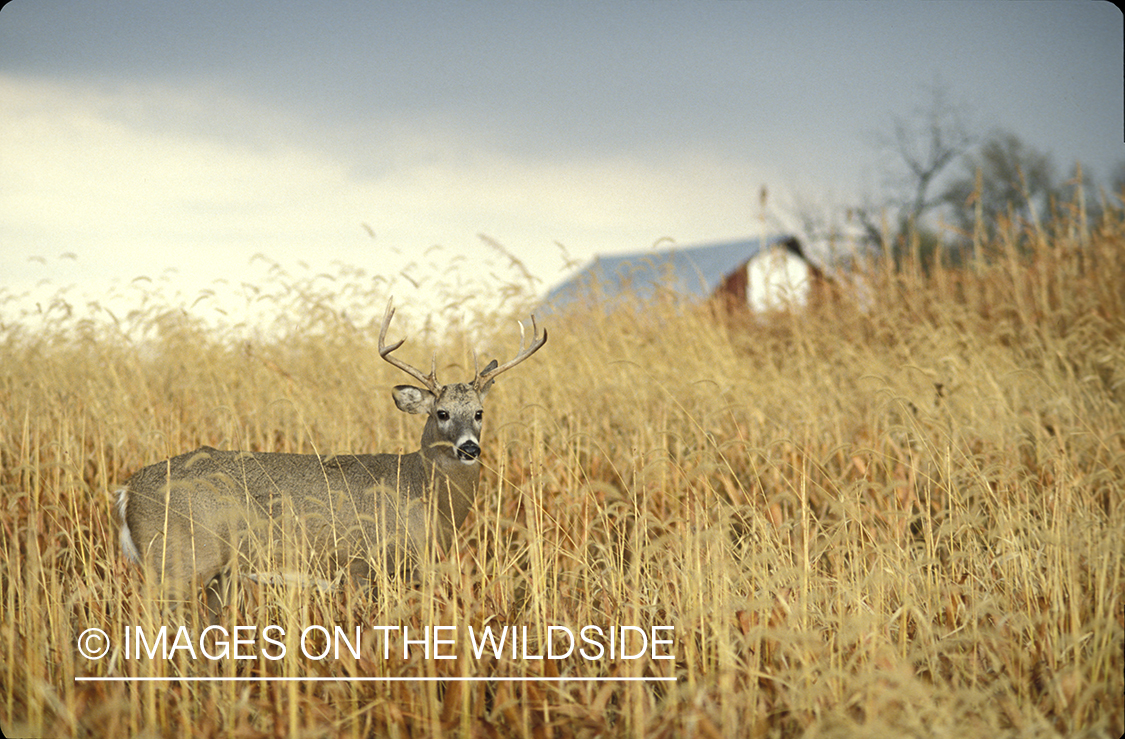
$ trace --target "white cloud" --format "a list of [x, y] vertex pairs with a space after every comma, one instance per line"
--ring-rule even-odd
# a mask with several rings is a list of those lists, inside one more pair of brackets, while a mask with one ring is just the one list
[[119, 96], [77, 95], [72, 88], [18, 83], [0, 78], [0, 93], [8, 102], [0, 115], [5, 179], [11, 184], [0, 197], [0, 211], [5, 226], [48, 237], [65, 234], [95, 247], [111, 238], [120, 246], [132, 246], [143, 253], [170, 245], [218, 245], [256, 233], [266, 234], [323, 229], [341, 216], [351, 204], [339, 198], [347, 183], [343, 168], [294, 146], [261, 151], [181, 130], [159, 130], [146, 127], [129, 114], [138, 105], [133, 93]]
[[[600, 252], [640, 249], [666, 236], [683, 243], [755, 233], [756, 194], [765, 175], [750, 164], [705, 151], [671, 151], [659, 155], [553, 160], [548, 152], [530, 161], [474, 148], [472, 134], [428, 122], [377, 122], [366, 133], [328, 122], [298, 121], [207, 89], [175, 90], [129, 86], [116, 89], [0, 76], [0, 155], [5, 181], [0, 194], [0, 234], [5, 288], [19, 292], [42, 279], [79, 281], [98, 295], [101, 284], [159, 274], [172, 266], [188, 295], [218, 279], [254, 279], [249, 259], [257, 252], [283, 263], [335, 260], [392, 276], [434, 244], [443, 244], [442, 259], [461, 254], [487, 291], [488, 252], [475, 237], [480, 232], [496, 238], [548, 282], [560, 278], [561, 260], [553, 242], [563, 242], [578, 259]], [[61, 253], [77, 253], [78, 261], [56, 262]], [[377, 235], [373, 243], [360, 227], [367, 222]]]

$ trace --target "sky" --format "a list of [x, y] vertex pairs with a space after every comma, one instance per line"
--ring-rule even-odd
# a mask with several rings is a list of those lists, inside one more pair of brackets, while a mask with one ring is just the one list
[[0, 9], [0, 323], [43, 308], [59, 295], [80, 310], [91, 303], [127, 311], [152, 284], [195, 315], [228, 314], [271, 275], [361, 274], [404, 305], [430, 307], [459, 298], [488, 302], [513, 280], [513, 258], [526, 268], [540, 294], [593, 256], [754, 236], [761, 230], [760, 189], [767, 186], [770, 228], [794, 230], [798, 207], [839, 208], [879, 192], [888, 162], [877, 144], [899, 118], [926, 106], [936, 85], [963, 110], [974, 131], [1008, 130], [1053, 158], [1061, 173], [1078, 161], [1102, 185], [1124, 160], [1122, 14], [1104, 2], [565, 2], [218, 2], [14, 0]]

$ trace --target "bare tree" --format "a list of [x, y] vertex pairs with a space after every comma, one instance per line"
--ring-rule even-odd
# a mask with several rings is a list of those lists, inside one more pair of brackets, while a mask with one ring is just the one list
[[927, 87], [927, 101], [917, 107], [907, 116], [894, 116], [891, 121], [891, 132], [876, 134], [875, 144], [885, 162], [882, 194], [868, 199], [854, 211], [869, 240], [890, 251], [898, 261], [908, 251], [916, 249], [926, 262], [940, 246], [940, 239], [930, 224], [924, 222], [931, 211], [946, 204], [945, 191], [938, 185], [953, 163], [968, 152], [976, 139], [967, 121], [966, 106], [951, 101], [945, 86], [938, 81]]
[[900, 204], [906, 218], [917, 224], [925, 213], [942, 202], [941, 195], [933, 195], [934, 183], [945, 170], [973, 144], [973, 137], [968, 133], [960, 110], [948, 102], [943, 89], [934, 87], [930, 109], [917, 113], [914, 120], [896, 119], [894, 125], [894, 144], [907, 173], [902, 185], [905, 201]]

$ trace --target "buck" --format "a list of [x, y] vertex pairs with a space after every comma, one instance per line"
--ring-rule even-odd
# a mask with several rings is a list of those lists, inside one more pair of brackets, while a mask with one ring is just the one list
[[532, 315], [532, 338], [525, 348], [523, 323], [518, 355], [500, 366], [495, 360], [479, 371], [474, 351], [474, 379], [467, 383], [438, 384], [435, 355], [428, 375], [391, 355], [406, 339], [387, 346], [384, 340], [395, 310], [390, 300], [378, 335], [379, 356], [421, 383], [421, 387], [400, 385], [393, 388], [394, 403], [402, 412], [427, 415], [419, 450], [405, 454], [335, 455], [239, 452], [204, 447], [141, 469], [117, 493], [117, 508], [121, 521], [121, 545], [127, 557], [149, 569], [163, 593], [175, 600], [185, 599], [197, 577], [204, 583], [211, 620], [217, 619], [232, 567], [255, 579], [310, 571], [341, 578], [346, 572], [361, 583], [370, 582], [378, 566], [402, 572], [424, 557], [445, 551], [473, 505], [479, 481], [483, 403], [495, 379], [539, 350], [547, 341], [547, 331], [540, 333]]

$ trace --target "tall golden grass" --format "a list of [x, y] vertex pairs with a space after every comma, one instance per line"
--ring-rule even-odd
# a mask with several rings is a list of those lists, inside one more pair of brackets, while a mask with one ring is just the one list
[[[109, 492], [140, 467], [201, 445], [266, 451], [365, 452], [416, 448], [421, 422], [394, 410], [387, 388], [403, 380], [375, 352], [377, 326], [352, 324], [327, 293], [293, 293], [289, 322], [265, 338], [236, 341], [155, 300], [129, 321], [61, 319], [38, 333], [7, 324], [0, 338], [0, 725], [9, 736], [683, 736], [1119, 736], [1123, 729], [1125, 588], [1125, 213], [1112, 209], [1091, 232], [1065, 212], [1042, 229], [1002, 223], [996, 243], [978, 245], [979, 259], [961, 269], [867, 269], [863, 306], [848, 296], [765, 320], [672, 304], [607, 315], [596, 311], [551, 317], [548, 347], [501, 381], [488, 399], [482, 494], [453, 551], [412, 585], [386, 580], [371, 594], [347, 584], [336, 592], [246, 582], [230, 623], [284, 628], [288, 650], [282, 659], [125, 658], [124, 631], [186, 623], [198, 633], [197, 614], [154, 606], [142, 572], [122, 559]], [[542, 654], [549, 626], [674, 626], [673, 660], [481, 658], [472, 655], [466, 628], [527, 627], [530, 655]], [[511, 356], [515, 347], [513, 315], [477, 315], [463, 330], [415, 335], [402, 351], [418, 365], [436, 348], [448, 379], [467, 372], [474, 340], [484, 356]], [[385, 657], [378, 626], [455, 626], [454, 660], [427, 659], [420, 646]], [[311, 624], [364, 630], [361, 657], [309, 659], [291, 637]], [[92, 626], [105, 631], [114, 647], [99, 661], [79, 656], [79, 636]], [[561, 677], [615, 680], [516, 682], [498, 678]], [[675, 682], [623, 681], [627, 677], [675, 677]], [[371, 289], [366, 300], [380, 308], [387, 296]], [[425, 681], [358, 681], [402, 677], [442, 678]], [[350, 284], [349, 300], [362, 300], [363, 285]], [[140, 681], [140, 677], [241, 679]]]

